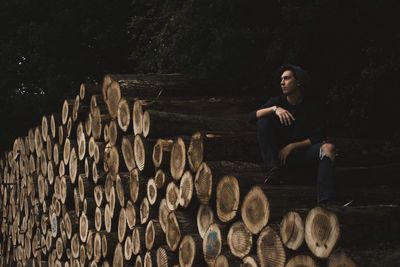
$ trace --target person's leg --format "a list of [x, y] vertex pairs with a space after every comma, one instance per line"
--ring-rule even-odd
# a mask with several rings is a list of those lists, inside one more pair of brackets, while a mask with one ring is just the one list
[[305, 149], [300, 150], [293, 152], [293, 154], [288, 157], [287, 162], [287, 166], [296, 166], [314, 164], [318, 163], [317, 186], [317, 198], [318, 202], [332, 201], [335, 197], [335, 156], [336, 154], [334, 145], [329, 143], [319, 143], [311, 146]]
[[278, 156], [279, 146], [277, 134], [279, 125], [277, 122], [277, 120], [272, 117], [264, 117], [258, 119], [257, 124], [257, 135], [262, 157], [267, 171], [277, 168], [279, 165]]
[[336, 153], [335, 146], [329, 143], [325, 143], [321, 145], [319, 157], [319, 163], [317, 181], [318, 198], [318, 202], [323, 202], [330, 201], [335, 199], [335, 159]]

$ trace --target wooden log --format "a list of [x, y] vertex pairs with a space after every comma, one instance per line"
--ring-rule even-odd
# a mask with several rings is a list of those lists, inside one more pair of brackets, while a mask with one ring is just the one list
[[74, 100], [69, 100], [65, 99], [63, 103], [61, 115], [62, 121], [62, 125], [66, 125], [67, 123], [68, 117], [71, 115], [74, 103]]
[[157, 263], [157, 256], [156, 251], [152, 250], [153, 251], [147, 251], [144, 257], [144, 263], [143, 261], [144, 266], [155, 266]]
[[130, 194], [131, 200], [135, 203], [140, 200], [143, 199], [146, 193], [146, 181], [147, 179], [142, 175], [140, 173], [138, 169], [133, 169], [130, 173], [130, 179], [129, 177], [130, 187]]
[[304, 242], [304, 223], [299, 213], [295, 212], [288, 212], [283, 218], [280, 224], [280, 235], [282, 243], [288, 248], [292, 250], [297, 250]]
[[95, 184], [104, 183], [104, 182], [106, 179], [106, 173], [100, 168], [98, 168], [98, 166], [95, 161], [94, 163], [93, 161], [92, 166], [92, 177], [93, 181]]
[[135, 261], [134, 267], [141, 267], [143, 266], [142, 259], [141, 255], [137, 255]]
[[204, 238], [206, 233], [206, 232], [211, 224], [215, 222], [214, 218], [214, 214], [212, 209], [207, 205], [200, 205], [198, 210], [196, 219], [197, 223], [196, 224], [198, 228], [198, 232], [202, 238]]
[[59, 113], [53, 113], [50, 118], [50, 129], [51, 137], [54, 139], [56, 139], [57, 135], [57, 131], [59, 126], [62, 125], [61, 116], [61, 114]]
[[228, 233], [227, 240], [228, 246], [229, 244], [230, 251], [233, 255], [241, 259], [248, 255], [252, 249], [253, 243], [253, 239], [252, 234], [247, 228], [245, 224], [241, 221], [236, 221], [230, 228]]
[[286, 254], [282, 243], [277, 233], [269, 226], [266, 226], [261, 232], [258, 237], [257, 242], [257, 254], [259, 262], [261, 267], [268, 266], [281, 266], [281, 267], [285, 266], [286, 258]]
[[92, 134], [92, 116], [90, 112], [89, 114], [87, 114], [86, 120], [84, 126], [85, 126], [85, 130], [88, 136], [91, 136]]
[[96, 185], [94, 188], [94, 198], [97, 206], [100, 207], [102, 206], [103, 198], [104, 189], [102, 185]]
[[95, 222], [95, 228], [97, 231], [101, 231], [103, 228], [103, 222], [105, 215], [105, 209], [104, 209], [100, 207], [96, 207], [95, 212], [94, 220]]
[[35, 146], [36, 156], [39, 157], [41, 152], [42, 152], [43, 148], [43, 142], [41, 132], [39, 127], [36, 127], [34, 133], [34, 142]]
[[150, 219], [156, 218], [157, 214], [158, 214], [158, 210], [157, 208], [150, 205], [148, 200], [145, 196], [140, 204], [140, 223], [143, 224], [147, 223], [149, 220]]
[[207, 163], [203, 162], [198, 169], [195, 176], [195, 181], [194, 181], [197, 199], [202, 204], [208, 204], [211, 196], [212, 190], [213, 180], [213, 176], [210, 168], [209, 168]]
[[175, 179], [173, 180], [179, 180], [182, 176], [185, 169], [186, 163], [186, 146], [184, 141], [180, 136], [174, 143], [171, 150], [170, 169], [171, 176]]
[[196, 132], [191, 136], [190, 143], [188, 147], [188, 163], [192, 171], [196, 172], [198, 168], [203, 161], [219, 161], [228, 159], [232, 161], [257, 162], [262, 162], [256, 135], [254, 132], [244, 133], [241, 132], [233, 134], [217, 134]]
[[213, 266], [215, 262], [216, 259], [221, 252], [222, 248], [222, 242], [223, 242], [221, 230], [219, 225], [215, 223], [214, 223], [209, 226], [209, 227], [206, 232], [203, 239], [203, 246], [202, 244], [203, 255], [205, 262], [209, 265]]
[[335, 250], [330, 256], [328, 260], [327, 266], [330, 267], [336, 267], [343, 266], [356, 267], [357, 265], [350, 255], [344, 250]]
[[241, 265], [239, 260], [232, 255], [228, 253], [224, 254], [219, 254], [215, 260], [214, 265], [216, 267], [227, 267], [232, 266], [232, 267], [236, 266], [238, 267]]
[[125, 206], [125, 202], [130, 198], [130, 194], [129, 189], [128, 191], [129, 185], [130, 173], [126, 172], [128, 173], [119, 172], [121, 173], [117, 174], [115, 182], [115, 187], [117, 195], [117, 198], [121, 207]]
[[136, 205], [131, 202], [131, 200], [128, 200], [126, 204], [125, 210], [126, 212], [126, 219], [128, 227], [128, 228], [132, 230], [136, 224], [136, 221], [139, 221], [139, 212]]
[[192, 96], [188, 97], [172, 97], [150, 98], [145, 98], [141, 100], [136, 100], [141, 102], [144, 110], [148, 109], [162, 111], [166, 112], [181, 113], [189, 115], [204, 115], [212, 117], [227, 117], [239, 114], [246, 114], [255, 107], [258, 101], [255, 97], [244, 96], [238, 97], [236, 96], [213, 97], [205, 97]]
[[253, 255], [250, 255], [243, 258], [243, 267], [255, 267], [259, 266], [257, 257]]
[[[133, 106], [132, 116], [133, 122], [133, 131], [134, 135], [142, 134], [143, 132], [143, 114], [142, 105], [140, 101], [134, 101]], [[148, 135], [144, 136], [145, 137]]]
[[171, 210], [168, 209], [167, 203], [165, 198], [163, 198], [160, 202], [158, 212], [158, 216], [159, 222], [161, 227], [164, 232], [166, 231], [166, 228], [168, 216]]
[[123, 98], [121, 98], [118, 104], [117, 113], [117, 119], [119, 128], [124, 132], [127, 132], [129, 128], [131, 118], [130, 113], [130, 108], [127, 100]]
[[76, 153], [75, 147], [74, 146], [71, 150], [70, 154], [69, 163], [69, 171], [71, 182], [74, 184], [77, 177], [82, 174], [83, 175], [84, 175], [85, 169], [84, 162], [78, 160], [78, 157]]
[[101, 87], [98, 83], [84, 82], [85, 83], [81, 83], [79, 91], [79, 97], [81, 101], [87, 104], [89, 103], [92, 95], [101, 93]]
[[157, 168], [165, 169], [169, 167], [170, 161], [170, 153], [172, 149], [173, 144], [173, 140], [167, 139], [157, 139], [157, 140], [154, 146], [152, 156], [153, 163], [156, 169]]
[[120, 243], [122, 243], [125, 237], [126, 231], [126, 215], [125, 208], [121, 208], [119, 213], [118, 220], [118, 239]]
[[63, 152], [60, 148], [58, 143], [55, 143], [53, 147], [53, 160], [55, 164], [55, 166], [58, 166], [60, 161], [63, 157]]
[[109, 145], [114, 146], [118, 145], [119, 147], [121, 144], [121, 140], [123, 133], [119, 127], [118, 126], [116, 121], [112, 119], [108, 125], [108, 141]]
[[147, 129], [143, 129], [144, 137], [149, 138], [162, 138], [182, 135], [191, 136], [195, 131], [216, 132], [247, 132], [252, 130], [246, 119], [243, 116], [235, 118], [223, 119], [194, 115], [188, 115], [176, 113], [172, 113], [153, 110], [145, 110], [143, 117], [144, 124], [149, 128]]
[[147, 250], [150, 250], [154, 248], [158, 248], [158, 247], [166, 242], [164, 233], [159, 222], [156, 220], [150, 220], [147, 224], [145, 232], [145, 245]]
[[126, 236], [124, 243], [124, 248], [123, 246], [124, 253], [124, 257], [126, 261], [129, 261], [131, 259], [132, 255], [132, 245], [131, 236]]
[[200, 236], [196, 234], [188, 234], [183, 237], [181, 243], [180, 241], [179, 250], [179, 264], [183, 267], [196, 266], [200, 265], [205, 264], [203, 258], [202, 249], [202, 240]]
[[[179, 205], [183, 207], [183, 208], [187, 208], [191, 209], [197, 208], [198, 204], [193, 198], [192, 200], [194, 193], [194, 186], [193, 177], [190, 171], [185, 171], [180, 181], [179, 190], [179, 198], [178, 196], [179, 201]], [[190, 204], [190, 208], [189, 207]]]
[[219, 219], [223, 222], [228, 222], [232, 220], [236, 215], [238, 211], [239, 207], [240, 195], [239, 183], [235, 176], [225, 176], [217, 183], [216, 194], [216, 212]]
[[147, 188], [146, 193], [147, 191], [147, 196], [150, 205], [154, 205], [156, 203], [157, 199], [157, 187], [154, 178], [150, 178], [147, 183]]
[[137, 256], [140, 253], [144, 251], [145, 245], [145, 228], [142, 226], [136, 226], [133, 228], [132, 235], [132, 253]]
[[99, 263], [102, 257], [101, 238], [101, 234], [98, 232], [96, 232], [94, 236], [93, 253], [93, 260], [97, 263]]
[[134, 145], [133, 143], [134, 152], [134, 156], [137, 168], [144, 174], [148, 174], [154, 171], [154, 168], [152, 160], [152, 154], [154, 145], [156, 141], [154, 140], [146, 139], [142, 139], [140, 135], [136, 135], [134, 139]]
[[67, 137], [67, 129], [66, 125], [59, 125], [58, 130], [58, 141], [60, 145], [63, 145]]
[[[318, 266], [316, 262], [315, 262], [313, 258], [307, 255], [297, 255], [289, 259], [285, 266], [286, 267], [304, 266], [307, 267], [316, 267]], [[348, 265], [343, 265], [346, 266], [350, 266]]]
[[166, 201], [168, 209], [172, 211], [177, 209], [179, 205], [180, 200], [179, 197], [179, 188], [174, 182], [170, 182], [167, 187], [166, 192]]
[[88, 233], [86, 244], [86, 253], [88, 261], [92, 260], [93, 256], [94, 246], [94, 237], [95, 233], [94, 231], [90, 229]]
[[160, 189], [166, 188], [166, 185], [173, 180], [170, 174], [169, 173], [165, 173], [162, 169], [158, 169], [154, 177], [157, 188]]
[[174, 253], [166, 246], [159, 246], [157, 250], [157, 266], [160, 267], [167, 267], [177, 263], [176, 257]]
[[126, 167], [128, 171], [132, 171], [136, 166], [134, 152], [133, 146], [134, 140], [135, 137], [132, 135], [127, 135], [129, 136], [124, 136], [122, 139], [121, 149], [125, 164]]
[[241, 209], [241, 216], [243, 221], [249, 230], [254, 234], [258, 234], [262, 229], [268, 223], [270, 210], [268, 200], [261, 188], [258, 186], [254, 186], [247, 194], [244, 198]]
[[48, 160], [53, 160], [53, 141], [50, 137], [50, 135], [48, 135], [45, 142], [46, 142], [46, 155]]
[[114, 250], [119, 243], [119, 245], [122, 244], [118, 242], [118, 235], [116, 232], [108, 233], [104, 233], [103, 231], [101, 238], [101, 247], [102, 257], [105, 259], [110, 260], [114, 257], [112, 257]]
[[107, 172], [114, 177], [115, 177], [118, 172], [119, 172], [120, 164], [120, 159], [122, 160], [123, 157], [120, 151], [117, 147], [113, 146], [114, 147], [106, 147], [105, 151], [104, 152], [104, 171]]

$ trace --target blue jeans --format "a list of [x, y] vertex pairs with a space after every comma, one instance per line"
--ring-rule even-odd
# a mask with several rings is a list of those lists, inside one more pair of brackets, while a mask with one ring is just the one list
[[[305, 148], [299, 149], [292, 152], [287, 159], [285, 166], [292, 167], [302, 167], [308, 165], [318, 165], [317, 186], [317, 198], [318, 202], [333, 200], [335, 196], [335, 162], [323, 154], [321, 147], [323, 143], [317, 143]], [[273, 117], [264, 117], [257, 120], [257, 135], [262, 157], [266, 168], [269, 170], [275, 167], [279, 167], [278, 152], [287, 144], [281, 137], [279, 130], [281, 126], [279, 121]]]

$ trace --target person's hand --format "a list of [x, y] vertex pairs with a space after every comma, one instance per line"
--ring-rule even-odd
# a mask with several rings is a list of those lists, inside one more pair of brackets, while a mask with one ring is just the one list
[[275, 112], [276, 116], [278, 116], [279, 119], [282, 125], [283, 123], [286, 126], [288, 126], [292, 124], [292, 123], [295, 119], [293, 115], [290, 112], [283, 108], [279, 107], [278, 107]]
[[287, 145], [279, 151], [278, 155], [281, 165], [285, 165], [288, 157], [290, 155], [294, 148], [292, 144], [289, 144]]

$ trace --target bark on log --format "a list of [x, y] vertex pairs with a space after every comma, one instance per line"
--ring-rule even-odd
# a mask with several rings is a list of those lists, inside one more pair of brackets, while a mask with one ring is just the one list
[[256, 135], [255, 133], [245, 133], [241, 132], [234, 134], [223, 134], [203, 133], [197, 132], [191, 136], [188, 152], [188, 162], [192, 171], [195, 172], [203, 161], [218, 161], [228, 159], [232, 161], [257, 162], [262, 162], [262, 158], [260, 153]]
[[144, 137], [149, 138], [162, 138], [182, 135], [191, 136], [195, 131], [218, 132], [247, 132], [252, 130], [246, 119], [243, 116], [235, 118], [230, 117], [230, 119], [221, 119], [209, 117], [192, 115], [187, 115], [176, 113], [171, 113], [152, 110], [146, 110], [143, 115], [144, 123], [148, 128], [143, 129]]

